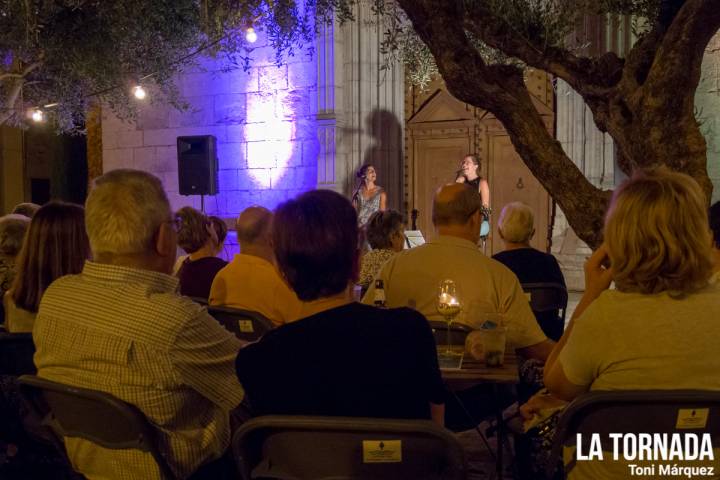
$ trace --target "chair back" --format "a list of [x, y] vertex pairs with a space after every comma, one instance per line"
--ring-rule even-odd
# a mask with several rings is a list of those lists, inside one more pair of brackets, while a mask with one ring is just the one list
[[175, 477], [158, 447], [155, 431], [141, 411], [136, 407], [118, 399], [108, 393], [70, 386], [31, 375], [23, 375], [18, 379], [21, 393], [28, 407], [42, 425], [50, 429], [62, 447], [62, 437], [79, 437], [109, 449], [135, 449], [152, 454], [164, 479], [174, 479]]
[[[473, 331], [473, 328], [464, 324], [454, 322], [450, 324], [450, 345], [464, 345], [468, 334]], [[446, 345], [448, 341], [447, 338], [448, 325], [446, 322], [438, 320], [431, 320], [429, 321], [437, 345]]]
[[[560, 283], [548, 282], [543, 282], [539, 283], [525, 283], [521, 285], [522, 289], [529, 297], [530, 306], [537, 319], [539, 324], [546, 335], [553, 340], [558, 341], [564, 330], [566, 313], [568, 298], [568, 293], [566, 287]], [[559, 312], [557, 316], [553, 314], [555, 311]]]
[[450, 432], [428, 420], [405, 420], [365, 418], [297, 416], [261, 416], [246, 422], [234, 434], [232, 445], [233, 453], [242, 479], [261, 478], [277, 478], [390, 479], [466, 479], [468, 469], [464, 452], [458, 441]]
[[14, 333], [0, 332], [0, 375], [16, 376], [36, 373], [36, 368], [33, 362], [33, 358], [35, 351], [35, 347], [31, 333]]
[[237, 336], [239, 339], [247, 341], [254, 341], [259, 339], [267, 332], [273, 328], [272, 322], [260, 313], [252, 311], [220, 306], [210, 306], [208, 309], [209, 314], [228, 330]]
[[[680, 390], [642, 390], [640, 391], [596, 391], [587, 393], [577, 398], [563, 411], [555, 432], [549, 468], [554, 469], [554, 461], [560, 458], [563, 447], [575, 448], [577, 444], [577, 434], [581, 434], [582, 452], [589, 453], [591, 434], [599, 434], [604, 452], [612, 452], [613, 448], [609, 434], [613, 433], [682, 434], [693, 433], [699, 436], [704, 433], [712, 434], [712, 445], [720, 445], [720, 391]], [[575, 466], [575, 457], [566, 466], [566, 474]]]

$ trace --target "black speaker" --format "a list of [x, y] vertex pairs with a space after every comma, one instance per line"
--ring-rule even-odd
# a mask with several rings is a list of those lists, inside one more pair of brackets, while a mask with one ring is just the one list
[[217, 175], [218, 165], [216, 145], [216, 138], [210, 134], [201, 136], [189, 136], [177, 137], [177, 146], [179, 193], [183, 195], [216, 195], [218, 191], [217, 184]]

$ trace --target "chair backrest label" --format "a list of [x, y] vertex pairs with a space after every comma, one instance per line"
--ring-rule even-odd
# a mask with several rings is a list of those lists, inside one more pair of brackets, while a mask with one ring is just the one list
[[363, 440], [363, 463], [395, 463], [402, 462], [402, 440]]
[[701, 429], [706, 427], [709, 414], [709, 408], [703, 408], [701, 409], [679, 409], [677, 417], [676, 426], [677, 429]]
[[238, 320], [238, 327], [240, 332], [247, 333], [253, 333], [254, 331], [252, 320]]

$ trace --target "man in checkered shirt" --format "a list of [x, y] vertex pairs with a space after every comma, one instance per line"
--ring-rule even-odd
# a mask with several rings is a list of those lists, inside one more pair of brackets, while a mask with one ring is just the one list
[[[86, 203], [86, 226], [93, 253], [93, 261], [88, 261], [81, 274], [62, 277], [53, 283], [44, 294], [36, 320], [33, 336], [37, 348], [35, 358], [39, 376], [69, 385], [103, 391], [138, 407], [156, 428], [163, 453], [178, 478], [186, 478], [200, 467], [222, 456], [228, 447], [230, 436], [229, 412], [241, 402], [244, 392], [234, 372], [234, 361], [241, 344], [201, 307], [176, 293], [178, 280], [170, 275], [175, 259], [177, 233], [169, 203], [159, 179], [147, 173], [133, 170], [114, 170], [99, 178]], [[161, 478], [152, 455], [135, 450], [110, 450], [78, 438], [65, 438], [66, 449], [74, 468], [88, 478], [137, 479]]]

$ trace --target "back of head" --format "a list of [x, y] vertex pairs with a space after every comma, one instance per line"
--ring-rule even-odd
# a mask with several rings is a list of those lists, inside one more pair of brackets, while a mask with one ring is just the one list
[[19, 307], [33, 312], [37, 311], [42, 295], [52, 281], [62, 276], [81, 272], [85, 261], [89, 256], [89, 246], [85, 228], [84, 210], [81, 206], [59, 202], [50, 202], [40, 208], [32, 219], [16, 265], [16, 275], [12, 288], [13, 301]]
[[17, 256], [22, 246], [24, 237], [30, 222], [29, 218], [23, 215], [17, 214], [11, 214], [0, 217], [0, 255], [13, 258]]
[[607, 215], [604, 234], [614, 274], [614, 280], [618, 290], [648, 294], [667, 291], [671, 295], [677, 297], [699, 290], [707, 285], [712, 272], [711, 245], [704, 194], [698, 184], [689, 176], [662, 168], [645, 172], [639, 172], [615, 190]]
[[712, 232], [713, 236], [714, 245], [716, 249], [720, 249], [720, 200], [711, 206], [709, 210], [709, 218], [710, 228]]
[[271, 229], [273, 214], [266, 208], [258, 206], [251, 206], [242, 211], [236, 222], [236, 226], [237, 238], [242, 250], [243, 246], [257, 245], [260, 246], [269, 246], [270, 242], [269, 236]]
[[117, 169], [109, 172], [95, 180], [95, 184], [86, 201], [86, 215], [87, 231], [94, 256], [105, 255], [129, 255], [145, 253], [152, 250], [155, 235], [161, 224], [171, 219], [171, 209], [160, 180], [156, 177], [146, 172], [128, 169]]
[[522, 202], [513, 202], [506, 205], [502, 210], [498, 221], [498, 225], [503, 239], [508, 242], [517, 243], [527, 243], [530, 239], [534, 231], [534, 216], [531, 208]]
[[433, 203], [432, 221], [435, 226], [462, 225], [467, 223], [475, 212], [481, 208], [481, 198], [478, 190], [465, 183], [452, 183], [442, 187], [436, 192]]
[[392, 247], [392, 235], [400, 229], [404, 225], [403, 216], [398, 212], [394, 210], [389, 210], [385, 211], [378, 211], [373, 214], [368, 221], [365, 228], [365, 232], [367, 240], [373, 249], [388, 249]]
[[24, 202], [15, 206], [12, 212], [14, 214], [22, 215], [28, 218], [32, 218], [39, 209], [40, 205], [33, 203], [28, 202]]
[[203, 247], [211, 237], [207, 227], [211, 224], [207, 216], [201, 212], [191, 207], [181, 207], [174, 216], [179, 220], [178, 239], [178, 244], [186, 253], [191, 254], [197, 251]]
[[346, 198], [335, 192], [327, 190], [316, 190], [308, 192], [280, 205], [276, 210], [273, 225], [273, 243], [275, 255], [282, 274], [301, 300], [308, 301], [341, 293], [357, 275], [358, 235], [357, 218], [355, 210]]
[[228, 230], [227, 225], [222, 219], [216, 216], [209, 216], [208, 218], [217, 236], [218, 245], [222, 245], [226, 238]]

